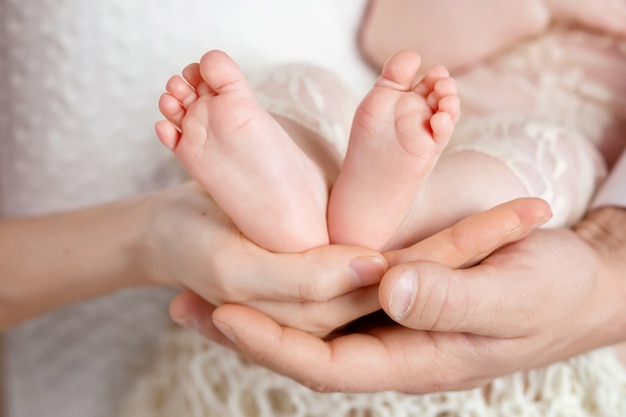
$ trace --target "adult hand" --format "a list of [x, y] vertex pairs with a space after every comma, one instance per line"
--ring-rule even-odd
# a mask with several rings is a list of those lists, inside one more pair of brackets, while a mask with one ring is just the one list
[[212, 310], [212, 305], [220, 305], [227, 302], [249, 305], [267, 314], [279, 323], [303, 329], [314, 334], [322, 335], [363, 315], [379, 309], [376, 286], [387, 268], [385, 259], [379, 254], [368, 249], [343, 246], [320, 247], [301, 254], [280, 254], [269, 252], [245, 238], [228, 217], [196, 183], [190, 183], [184, 186], [162, 191], [147, 199], [151, 208], [147, 221], [142, 262], [151, 282], [190, 290], [198, 295], [187, 292], [175, 299], [171, 306], [172, 317], [186, 326], [195, 327], [199, 325], [186, 311], [189, 304]]
[[[425, 261], [399, 265], [390, 270], [381, 283], [380, 299], [382, 306], [402, 324], [377, 326], [360, 333], [343, 335], [328, 341], [323, 341], [297, 330], [279, 326], [261, 314], [243, 306], [224, 305], [214, 312], [213, 318], [243, 353], [265, 366], [320, 391], [369, 391], [392, 390], [419, 393], [441, 390], [454, 390], [480, 386], [495, 378], [518, 370], [541, 366], [602, 345], [607, 345], [626, 337], [626, 324], [623, 319], [624, 286], [619, 276], [626, 258], [624, 254], [626, 238], [607, 240], [607, 235], [626, 236], [626, 213], [620, 211], [590, 216], [575, 230], [543, 230], [498, 250], [478, 265], [464, 270], [456, 270]], [[421, 259], [447, 260], [449, 266], [462, 265], [477, 256], [484, 256], [505, 234], [500, 232], [476, 241], [472, 240], [491, 219], [483, 214], [467, 220], [409, 249], [413, 255], [421, 253]], [[534, 217], [520, 216], [522, 226], [509, 242], [525, 234], [530, 224], [546, 217], [540, 206]], [[408, 271], [413, 271], [415, 293], [407, 295], [412, 285], [403, 284], [399, 278]], [[401, 291], [400, 301], [409, 301], [408, 306], [394, 307], [392, 292]], [[509, 204], [495, 209], [491, 213], [517, 213]], [[602, 242], [612, 242], [615, 249], [611, 249]], [[397, 252], [396, 259], [401, 259], [403, 254]], [[441, 246], [442, 241], [451, 243]]]
[[[497, 251], [475, 267], [464, 270], [453, 270], [425, 262], [402, 265], [391, 269], [381, 282], [380, 299], [384, 310], [407, 328], [418, 329], [419, 337], [409, 331], [383, 333], [382, 341], [387, 343], [390, 358], [406, 357], [414, 359], [403, 362], [414, 368], [404, 371], [404, 381], [398, 378], [401, 363], [395, 358], [395, 389], [417, 392], [470, 388], [482, 385], [497, 377], [518, 371], [546, 365], [600, 347], [626, 340], [625, 310], [626, 286], [622, 276], [626, 260], [626, 210], [610, 209], [614, 212], [602, 211], [592, 214], [573, 231], [565, 229], [536, 231], [527, 238]], [[447, 371], [435, 381], [415, 380], [409, 376], [433, 374], [438, 369]], [[424, 355], [424, 351], [431, 351], [433, 355]]]

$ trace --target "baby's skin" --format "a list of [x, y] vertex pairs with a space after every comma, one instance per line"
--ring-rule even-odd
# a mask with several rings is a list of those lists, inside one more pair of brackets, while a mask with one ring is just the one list
[[317, 166], [296, 144], [293, 139], [278, 122], [259, 105], [250, 86], [237, 64], [225, 53], [215, 50], [205, 54], [198, 64], [190, 64], [183, 72], [183, 77], [175, 76], [169, 80], [159, 103], [160, 110], [167, 119], [156, 124], [157, 135], [163, 144], [173, 151], [191, 176], [206, 189], [219, 206], [227, 213], [246, 236], [268, 250], [283, 252], [299, 252], [328, 243], [326, 220], [328, 189], [325, 177]]
[[385, 63], [381, 75], [359, 106], [354, 117], [347, 154], [330, 198], [328, 216], [330, 238], [333, 243], [351, 244], [369, 247], [379, 250], [397, 248], [393, 241], [396, 232], [407, 228], [422, 227], [422, 219], [413, 220], [419, 210], [421, 190], [452, 133], [460, 112], [460, 102], [456, 92], [456, 84], [443, 66], [436, 66], [427, 71], [424, 77], [416, 84], [415, 80], [421, 64], [420, 55], [406, 49], [395, 54]]
[[400, 227], [405, 227], [419, 201], [420, 188], [449, 139], [459, 115], [459, 102], [454, 81], [443, 67], [433, 67], [417, 85], [414, 80], [420, 65], [419, 55], [410, 51], [402, 51], [390, 58], [375, 85], [360, 105], [354, 117], [348, 153], [328, 203], [329, 185], [323, 170], [298, 147], [298, 131], [292, 128], [288, 131], [256, 102], [253, 91], [240, 69], [230, 57], [221, 51], [210, 51], [196, 64], [188, 65], [181, 76], [171, 77], [158, 105], [165, 119], [156, 124], [157, 136], [166, 147], [173, 151], [192, 177], [202, 185], [247, 237], [269, 250], [284, 252], [298, 252], [329, 243], [357, 244], [378, 249], [384, 248]]

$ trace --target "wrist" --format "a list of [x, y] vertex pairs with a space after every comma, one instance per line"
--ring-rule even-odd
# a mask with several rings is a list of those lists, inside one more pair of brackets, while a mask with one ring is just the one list
[[23, 320], [33, 317], [62, 306], [91, 299], [126, 288], [145, 284], [141, 271], [137, 268], [136, 257], [141, 226], [141, 204], [139, 200], [127, 200], [78, 210], [38, 217], [8, 220], [0, 224], [0, 327], [5, 328]]
[[[134, 284], [140, 286], [164, 286], [182, 289], [187, 288], [177, 279], [181, 277], [181, 270], [186, 270], [186, 265], [181, 263], [183, 258], [188, 259], [194, 256], [187, 253], [201, 240], [201, 236], [195, 234], [197, 224], [197, 216], [204, 218], [209, 208], [206, 204], [206, 195], [202, 192], [198, 193], [193, 187], [198, 187], [194, 181], [184, 185], [157, 191], [146, 195], [137, 200], [133, 215], [135, 228], [132, 239], [129, 243], [130, 253], [128, 270], [135, 273]], [[189, 242], [190, 236], [197, 240], [193, 242]], [[188, 232], [191, 227], [193, 233]], [[196, 217], [196, 221], [191, 220]]]
[[123, 203], [120, 213], [120, 222], [122, 231], [118, 237], [120, 241], [115, 245], [118, 249], [119, 269], [118, 275], [120, 279], [118, 287], [138, 287], [158, 285], [150, 273], [150, 251], [148, 250], [149, 222], [152, 203], [152, 194], [147, 194]]
[[166, 248], [163, 248], [159, 225], [161, 221], [160, 214], [169, 199], [161, 197], [171, 190], [164, 190], [151, 193], [136, 199], [131, 215], [135, 220], [133, 224], [133, 230], [127, 243], [126, 271], [133, 277], [132, 281], [135, 286], [166, 286], [175, 287], [175, 283], [170, 281], [168, 275], [161, 264]]

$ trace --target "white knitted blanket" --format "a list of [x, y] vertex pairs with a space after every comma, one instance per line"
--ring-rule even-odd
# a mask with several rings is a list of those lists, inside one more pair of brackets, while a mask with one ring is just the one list
[[410, 416], [431, 417], [611, 417], [626, 416], [626, 374], [610, 349], [598, 350], [548, 367], [497, 379], [485, 389], [422, 395], [410, 395], [394, 392], [385, 392], [370, 394], [316, 393], [286, 378], [250, 363], [234, 352], [205, 340], [194, 332], [179, 329], [170, 331], [163, 341], [160, 358], [155, 363], [151, 372], [141, 378], [123, 412], [122, 417], [332, 417], [406, 417]]

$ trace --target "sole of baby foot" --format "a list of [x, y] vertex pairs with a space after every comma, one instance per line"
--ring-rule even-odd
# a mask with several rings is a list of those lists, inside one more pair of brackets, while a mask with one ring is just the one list
[[[176, 107], [170, 98], [161, 98], [160, 108], [167, 120], [159, 122], [156, 127], [160, 140], [172, 150], [191, 176], [203, 186], [246, 236], [269, 251], [298, 252], [328, 243], [325, 218], [328, 190], [325, 178], [313, 161], [304, 154], [278, 122], [259, 105], [250, 86], [237, 64], [226, 54], [220, 51], [210, 51], [202, 57], [198, 65], [187, 69], [188, 85], [197, 98], [181, 87], [177, 93], [168, 90], [167, 95], [178, 102]], [[180, 127], [175, 125], [180, 118]]]
[[390, 58], [384, 66], [380, 77], [360, 105], [355, 115], [346, 157], [329, 202], [329, 231], [331, 242], [364, 246], [380, 250], [393, 249], [392, 238], [400, 227], [404, 227], [408, 218], [415, 218], [412, 212], [420, 210], [416, 205], [423, 185], [452, 134], [460, 106], [455, 83], [443, 66], [437, 66], [428, 71], [422, 80], [415, 85], [415, 78], [421, 63], [419, 55], [411, 51], [401, 51]]

